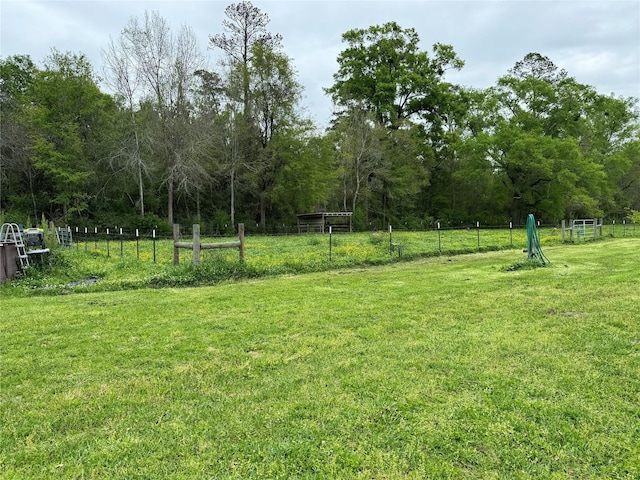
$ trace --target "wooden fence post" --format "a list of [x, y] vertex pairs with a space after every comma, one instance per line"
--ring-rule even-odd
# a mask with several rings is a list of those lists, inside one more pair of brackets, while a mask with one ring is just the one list
[[200, 238], [200, 224], [193, 224], [193, 264], [197, 266], [200, 264], [200, 245], [201, 247]]
[[174, 266], [179, 265], [179, 249], [182, 248], [193, 250], [193, 265], [200, 265], [201, 254], [201, 250], [206, 249], [233, 248], [239, 248], [240, 262], [243, 263], [245, 255], [244, 232], [244, 224], [238, 224], [238, 231], [239, 241], [219, 243], [201, 243], [200, 228], [200, 224], [193, 224], [192, 243], [180, 242], [180, 229], [179, 224], [173, 224], [174, 253]]
[[173, 226], [174, 254], [173, 262], [174, 266], [180, 265], [179, 264], [179, 249], [177, 245], [177, 244], [179, 240], [180, 232], [180, 228], [179, 224], [174, 224]]
[[241, 263], [244, 263], [245, 257], [244, 224], [245, 223], [239, 223], [238, 226], [239, 244], [240, 242], [239, 251], [239, 258]]
[[599, 229], [600, 236], [601, 238], [603, 234], [603, 230], [604, 218], [600, 218], [599, 221], [600, 222]]
[[575, 224], [573, 219], [571, 219], [569, 220], [570, 230], [570, 242], [573, 242], [574, 238], [574, 230]]

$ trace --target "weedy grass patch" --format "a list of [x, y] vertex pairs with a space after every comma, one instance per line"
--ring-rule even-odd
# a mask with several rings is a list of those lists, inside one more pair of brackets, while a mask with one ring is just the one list
[[[16, 278], [0, 288], [2, 296], [49, 295], [95, 291], [108, 291], [152, 287], [181, 287], [219, 284], [226, 281], [286, 274], [297, 274], [392, 263], [426, 257], [508, 249], [519, 249], [526, 245], [526, 235], [519, 230], [490, 230], [458, 229], [460, 230], [411, 232], [406, 231], [339, 234], [313, 234], [282, 236], [246, 236], [245, 262], [241, 264], [237, 249], [207, 250], [201, 252], [201, 266], [193, 268], [190, 250], [179, 250], [179, 266], [173, 267], [173, 242], [169, 240], [120, 240], [90, 235], [78, 238], [73, 249], [58, 248], [40, 264], [28, 270], [25, 276]], [[561, 238], [551, 229], [544, 229], [541, 234], [547, 245], [559, 244]], [[217, 243], [226, 240], [202, 238], [202, 243]]]
[[501, 251], [460, 256], [441, 256], [368, 268], [361, 267], [300, 275], [283, 275], [199, 288], [144, 289], [46, 297], [3, 297], [0, 392], [0, 474], [1, 478], [349, 478], [638, 478], [640, 451], [640, 367], [639, 346], [640, 262], [637, 238], [572, 246], [552, 246], [544, 250], [553, 263], [550, 268], [504, 271], [523, 257], [521, 252]]

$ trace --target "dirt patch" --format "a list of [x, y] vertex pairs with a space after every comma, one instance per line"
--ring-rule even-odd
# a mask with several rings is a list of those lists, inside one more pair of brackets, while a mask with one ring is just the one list
[[96, 277], [89, 277], [87, 278], [69, 282], [65, 285], [71, 288], [79, 286], [90, 286], [95, 284], [101, 281], [101, 279]]

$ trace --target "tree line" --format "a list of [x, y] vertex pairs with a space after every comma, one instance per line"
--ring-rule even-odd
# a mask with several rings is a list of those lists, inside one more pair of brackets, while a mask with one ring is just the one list
[[[300, 110], [303, 88], [297, 80], [293, 60], [284, 53], [280, 35], [268, 32], [269, 16], [247, 1], [227, 6], [221, 32], [209, 36], [209, 46], [221, 54], [216, 69], [207, 69], [193, 32], [187, 25], [176, 31], [155, 11], [130, 20], [103, 50], [103, 69], [99, 78], [85, 55], [53, 50], [40, 67], [26, 54], [0, 59], [0, 109], [0, 210], [5, 219], [19, 222], [44, 217], [58, 222], [111, 226], [203, 223], [216, 230], [231, 230], [239, 221], [267, 232], [296, 223], [296, 214], [314, 211], [352, 211], [357, 229], [384, 228], [388, 223], [409, 228], [476, 223], [522, 225], [530, 212], [544, 223], [558, 223], [562, 218], [625, 217], [640, 209], [640, 144], [637, 99], [598, 94], [592, 86], [581, 84], [541, 53], [529, 53], [487, 89], [466, 88], [446, 81], [447, 72], [465, 67], [451, 45], [435, 44], [430, 51], [420, 50], [418, 33], [393, 22], [345, 32], [333, 84], [324, 90], [334, 103], [331, 127], [321, 132]], [[111, 93], [100, 90], [101, 81]]]

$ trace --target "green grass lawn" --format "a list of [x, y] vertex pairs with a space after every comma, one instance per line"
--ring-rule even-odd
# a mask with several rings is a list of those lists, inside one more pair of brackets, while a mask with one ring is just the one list
[[132, 478], [212, 479], [284, 478], [497, 478], [639, 478], [640, 469], [640, 240], [618, 239], [579, 245], [545, 247], [552, 267], [507, 271], [524, 257], [519, 249], [412, 261], [299, 275], [289, 274], [201, 288], [144, 289], [51, 296], [3, 296], [0, 341], [0, 475], [3, 479]]

